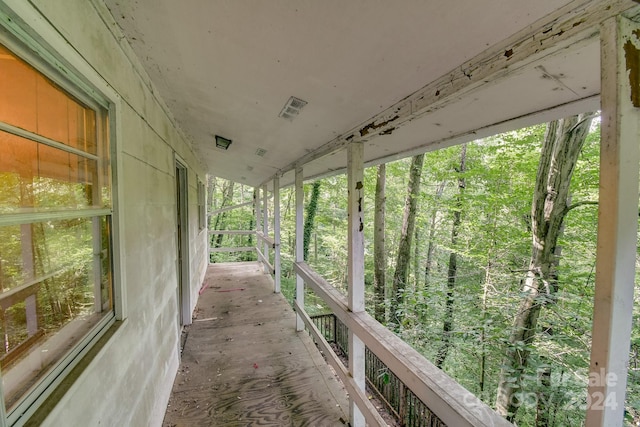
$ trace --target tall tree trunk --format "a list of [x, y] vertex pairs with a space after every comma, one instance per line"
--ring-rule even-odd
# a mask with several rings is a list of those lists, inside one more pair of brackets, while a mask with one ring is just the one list
[[[255, 252], [253, 251], [243, 252], [244, 256], [240, 257], [246, 261], [251, 261], [255, 260]], [[255, 226], [255, 218], [253, 214], [249, 219], [247, 230], [254, 230]], [[247, 242], [246, 246], [249, 247], [253, 247], [254, 245], [254, 241], [253, 234], [248, 234], [247, 237]]]
[[208, 179], [208, 189], [207, 187], [208, 194], [208, 198], [209, 206], [211, 210], [215, 210], [216, 208], [216, 199], [213, 197], [215, 193], [217, 186], [217, 180], [214, 176], [209, 176]]
[[425, 264], [424, 279], [424, 284], [425, 290], [428, 288], [430, 275], [433, 265], [433, 259], [435, 247], [435, 238], [436, 224], [438, 211], [437, 202], [441, 197], [447, 182], [443, 180], [438, 186], [436, 190], [435, 199], [436, 205], [435, 203], [432, 210], [429, 229], [427, 256]]
[[463, 175], [466, 169], [466, 144], [462, 145], [460, 165], [458, 172], [458, 185], [459, 191], [454, 210], [451, 239], [452, 247], [450, 254], [448, 266], [447, 292], [446, 296], [441, 345], [437, 352], [435, 359], [435, 365], [440, 369], [445, 361], [451, 346], [451, 332], [453, 329], [453, 309], [455, 300], [454, 293], [456, 283], [457, 267], [457, 256], [456, 247], [458, 240], [458, 235], [461, 222], [462, 212], [462, 198], [466, 183]]
[[419, 238], [420, 232], [420, 228], [418, 224], [415, 227], [413, 243], [414, 250], [413, 263], [414, 287], [416, 290], [418, 287], [420, 265], [419, 261], [420, 255], [420, 245], [421, 243]]
[[386, 163], [378, 165], [375, 195], [374, 238], [374, 286], [375, 302], [374, 313], [375, 319], [382, 323], [386, 323], [385, 310], [386, 266], [385, 233], [386, 175]]
[[[234, 186], [234, 181], [228, 181], [228, 183], [223, 189], [223, 200], [220, 207], [221, 208], [231, 205], [233, 200]], [[216, 217], [214, 226], [214, 230], [223, 230], [225, 226], [226, 212], [220, 212]], [[221, 246], [224, 235], [222, 234], [217, 234], [215, 240], [214, 248], [215, 247], [217, 248]]]
[[[497, 243], [496, 238], [492, 238], [487, 249], [486, 259], [485, 276], [483, 287], [483, 292], [481, 306], [481, 318], [480, 341], [481, 351], [479, 387], [481, 395], [483, 395], [486, 387], [487, 346], [487, 329], [489, 317], [488, 312], [488, 305], [490, 289], [493, 287], [492, 274], [494, 266], [492, 261], [495, 257], [495, 250]], [[494, 208], [489, 217], [491, 228], [487, 230], [491, 235], [495, 235], [497, 227], [497, 220], [499, 213], [497, 208]]]
[[[211, 212], [211, 211], [215, 210], [215, 200], [213, 196], [215, 192], [216, 184], [216, 178], [208, 175], [207, 186], [207, 202], [208, 204], [207, 209], [207, 213]], [[211, 227], [211, 217], [207, 215], [207, 227]]]
[[532, 249], [529, 267], [521, 284], [521, 301], [513, 323], [500, 374], [496, 400], [496, 411], [513, 422], [519, 406], [516, 391], [520, 389], [522, 376], [528, 364], [530, 354], [535, 337], [537, 322], [541, 309], [544, 305], [554, 300], [558, 284], [554, 253], [564, 217], [572, 207], [568, 205], [569, 186], [574, 168], [590, 127], [593, 113], [584, 114], [548, 123], [542, 147], [531, 210]]
[[305, 220], [304, 226], [303, 243], [303, 258], [306, 262], [308, 258], [309, 247], [311, 239], [311, 235], [314, 225], [314, 221], [317, 210], [317, 205], [319, 197], [320, 188], [321, 182], [316, 180], [313, 184], [311, 196], [307, 208], [307, 214]]
[[482, 306], [482, 323], [480, 333], [481, 356], [480, 365], [480, 374], [479, 387], [481, 396], [485, 389], [486, 367], [486, 339], [487, 305], [489, 289], [491, 281], [491, 260], [489, 259], [487, 263], [485, 274], [485, 279], [483, 287]]
[[407, 281], [411, 245], [415, 224], [415, 217], [417, 206], [417, 200], [420, 188], [420, 181], [424, 159], [424, 153], [413, 157], [411, 162], [407, 195], [405, 202], [403, 221], [398, 249], [395, 272], [393, 278], [393, 291], [391, 301], [391, 306], [390, 317], [396, 325], [400, 325], [402, 319], [397, 315], [398, 309], [404, 297], [404, 292]]
[[551, 387], [551, 368], [548, 364], [539, 368], [537, 373], [540, 390], [537, 394], [537, 399], [535, 425], [537, 427], [550, 427], [551, 404], [549, 391]]

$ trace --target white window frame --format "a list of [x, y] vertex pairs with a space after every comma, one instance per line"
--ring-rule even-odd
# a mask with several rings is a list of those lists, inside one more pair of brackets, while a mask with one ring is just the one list
[[[122, 154], [119, 144], [121, 131], [119, 118], [121, 101], [119, 96], [73, 48], [30, 3], [22, 0], [7, 0], [0, 3], [0, 39], [5, 46], [68, 92], [96, 110], [98, 120], [108, 117], [112, 208], [90, 210], [86, 214], [111, 217], [113, 304], [113, 314], [104, 316], [76, 345], [22, 400], [10, 414], [6, 413], [1, 382], [0, 387], [0, 427], [21, 426], [29, 419], [106, 332], [118, 321], [125, 321], [127, 314], [125, 282], [121, 267], [124, 263], [125, 253], [120, 243], [123, 233], [121, 221], [123, 209], [119, 202], [122, 198], [123, 186], [118, 185], [118, 171], [122, 170]], [[57, 219], [54, 215], [46, 217], [39, 213], [33, 213], [40, 220]], [[12, 220], [5, 215], [4, 222]]]
[[198, 212], [198, 222], [199, 232], [207, 228], [207, 223], [206, 200], [206, 187], [204, 183], [196, 176], [197, 188]]

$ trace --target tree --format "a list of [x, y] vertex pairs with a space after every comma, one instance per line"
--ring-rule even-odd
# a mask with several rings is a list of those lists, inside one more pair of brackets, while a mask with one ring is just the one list
[[303, 258], [306, 262], [308, 260], [308, 256], [309, 246], [311, 239], [311, 234], [313, 230], [314, 225], [314, 221], [316, 214], [318, 205], [318, 201], [320, 192], [321, 181], [318, 180], [313, 183], [312, 191], [308, 206], [307, 207], [307, 213], [304, 224], [303, 245]]
[[[424, 273], [424, 283], [425, 289], [429, 287], [430, 274], [433, 266], [433, 262], [435, 246], [435, 240], [436, 224], [438, 213], [438, 209], [435, 205], [432, 209], [429, 227], [428, 245]], [[442, 194], [446, 185], [446, 181], [442, 181], [436, 188], [435, 201], [437, 202], [442, 196]]]
[[404, 212], [396, 263], [396, 267], [393, 278], [393, 292], [391, 298], [391, 311], [390, 315], [395, 324], [399, 325], [401, 322], [397, 312], [400, 304], [402, 302], [406, 284], [407, 284], [410, 255], [411, 243], [414, 232], [417, 201], [420, 189], [420, 182], [424, 160], [424, 154], [420, 154], [412, 158], [409, 174], [409, 180], [404, 208]]
[[445, 361], [451, 345], [451, 334], [453, 327], [453, 309], [455, 301], [454, 292], [456, 284], [457, 266], [457, 255], [456, 248], [458, 241], [458, 237], [462, 214], [462, 198], [464, 191], [466, 185], [464, 175], [466, 168], [466, 143], [461, 148], [460, 164], [457, 170], [458, 176], [458, 186], [459, 192], [456, 199], [453, 215], [453, 220], [451, 238], [452, 249], [449, 257], [447, 283], [447, 290], [445, 304], [445, 310], [442, 333], [442, 343], [437, 353], [435, 360], [435, 365], [440, 369]]
[[[227, 181], [226, 186], [223, 187], [223, 200], [221, 204], [221, 208], [231, 205], [233, 200], [234, 188], [234, 181]], [[216, 219], [214, 225], [214, 230], [224, 230], [225, 224], [226, 212], [222, 212], [217, 214]], [[217, 234], [215, 240], [214, 248], [220, 247], [224, 236], [223, 234]]]
[[583, 203], [568, 206], [569, 187], [573, 171], [586, 138], [594, 115], [589, 113], [552, 122], [548, 124], [543, 143], [538, 167], [531, 211], [531, 223], [532, 245], [529, 265], [521, 284], [521, 301], [513, 322], [508, 344], [505, 350], [499, 381], [496, 400], [496, 410], [510, 421], [514, 419], [519, 406], [517, 391], [520, 387], [523, 373], [528, 364], [533, 343], [535, 339], [538, 317], [543, 306], [553, 302], [558, 288], [556, 265], [554, 254], [563, 221], [567, 213]]
[[375, 198], [374, 235], [373, 241], [374, 251], [374, 315], [377, 320], [382, 323], [386, 322], [385, 313], [386, 263], [385, 234], [385, 207], [386, 199], [385, 195], [386, 179], [386, 165], [383, 163], [378, 166], [375, 193]]

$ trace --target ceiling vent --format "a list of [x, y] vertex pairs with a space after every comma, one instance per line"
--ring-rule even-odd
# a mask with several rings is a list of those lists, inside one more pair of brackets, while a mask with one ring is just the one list
[[266, 149], [262, 148], [258, 148], [255, 153], [256, 155], [263, 158], [266, 153], [267, 152]]
[[288, 120], [292, 120], [299, 114], [301, 110], [308, 103], [301, 99], [292, 96], [288, 100], [281, 111], [279, 116]]

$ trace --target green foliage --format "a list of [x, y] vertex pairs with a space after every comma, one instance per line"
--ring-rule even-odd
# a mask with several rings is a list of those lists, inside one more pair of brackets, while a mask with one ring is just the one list
[[[457, 244], [451, 245], [452, 211], [456, 209], [457, 181], [455, 166], [459, 164], [459, 146], [428, 153], [425, 157], [416, 222], [419, 231], [412, 262], [402, 304], [397, 309], [402, 312], [403, 323], [397, 334], [431, 360], [440, 344], [446, 291], [448, 253], [455, 251], [458, 255], [458, 282], [454, 308], [453, 348], [443, 367], [446, 372], [492, 407], [494, 403], [504, 349], [520, 296], [520, 285], [530, 258], [531, 239], [530, 220], [533, 189], [545, 126], [540, 125], [483, 139], [467, 145], [466, 189], [460, 206], [464, 215]], [[521, 426], [534, 425], [538, 400], [542, 398], [553, 426], [579, 426], [583, 424], [593, 304], [597, 205], [583, 205], [569, 212], [560, 244], [562, 252], [558, 271], [560, 284], [556, 302], [540, 314], [538, 340], [526, 349], [532, 353], [530, 366], [521, 378], [513, 377], [521, 386], [518, 395], [522, 403], [516, 422]], [[346, 176], [334, 176], [322, 180], [313, 230], [309, 232], [309, 264], [334, 286], [346, 293], [347, 228], [346, 223]], [[387, 164], [386, 214], [387, 282], [392, 276], [402, 221], [410, 158]], [[572, 203], [598, 200], [599, 122], [596, 122], [584, 146], [571, 183]], [[376, 167], [364, 170], [365, 257], [367, 309], [373, 314], [373, 211], [376, 176]], [[638, 423], [640, 391], [640, 296], [636, 295], [634, 326], [627, 402], [628, 418]], [[284, 258], [293, 259], [294, 214], [288, 188], [282, 196]], [[429, 280], [425, 282], [425, 265], [430, 242], [434, 250]], [[541, 384], [539, 373], [549, 366], [551, 370], [550, 385]], [[322, 305], [308, 297], [307, 306], [317, 310]], [[287, 286], [296, 287], [292, 275]]]
[[[253, 200], [253, 189], [241, 184], [235, 185], [234, 190], [230, 199], [225, 200], [229, 184], [227, 180], [212, 178], [208, 182], [210, 195], [208, 212], [227, 206], [237, 205]], [[209, 220], [209, 230], [255, 230], [255, 213], [252, 204], [240, 208], [225, 212], [219, 215], [210, 215]], [[213, 248], [217, 246], [233, 248], [246, 247], [254, 247], [256, 243], [254, 235], [218, 235], [214, 233], [210, 236], [210, 243]], [[238, 251], [234, 252], [210, 253], [210, 263], [223, 262], [256, 261], [255, 251]]]
[[314, 223], [320, 191], [321, 181], [315, 181], [313, 184], [311, 195], [306, 211], [306, 218], [304, 223], [303, 242], [303, 258], [306, 262], [308, 260], [308, 256], [309, 246], [311, 240], [311, 236], [313, 229]]
[[[497, 383], [508, 335], [520, 298], [520, 289], [531, 254], [531, 208], [533, 189], [545, 126], [540, 125], [487, 138], [468, 144], [465, 194], [458, 200], [456, 167], [459, 163], [460, 147], [453, 147], [427, 153], [424, 163], [416, 222], [417, 232], [407, 284], [400, 306], [403, 322], [397, 334], [432, 361], [441, 343], [442, 320], [445, 312], [448, 255], [453, 250], [459, 257], [450, 352], [442, 369], [492, 407], [495, 400]], [[516, 421], [520, 426], [535, 425], [537, 404], [540, 400], [549, 411], [550, 426], [581, 426], [584, 420], [593, 304], [596, 242], [597, 205], [584, 204], [568, 212], [560, 241], [559, 286], [555, 303], [543, 310], [538, 321], [538, 337], [533, 345], [514, 344], [531, 352], [531, 364], [522, 375], [511, 378], [519, 388], [517, 396], [522, 403]], [[318, 187], [317, 203], [307, 205], [307, 219], [311, 208], [316, 209], [313, 225], [305, 228], [308, 263], [340, 291], [346, 293], [347, 229], [346, 176], [330, 176], [305, 187], [306, 200], [314, 199], [314, 189]], [[386, 216], [387, 284], [394, 271], [408, 179], [410, 158], [386, 164]], [[599, 122], [595, 122], [578, 161], [571, 184], [571, 204], [598, 200]], [[295, 208], [293, 188], [286, 188], [281, 191], [283, 280], [282, 293], [291, 301], [295, 295], [295, 275], [291, 269], [295, 245]], [[376, 176], [376, 167], [364, 171], [365, 275], [367, 309], [373, 314], [373, 212]], [[640, 304], [640, 293], [636, 290], [627, 402], [627, 424], [640, 422]], [[304, 306], [313, 314], [330, 312], [320, 299], [307, 289]], [[454, 209], [461, 209], [464, 219], [455, 245], [450, 242]], [[247, 208], [248, 213], [228, 218], [228, 226], [246, 227], [253, 212]], [[424, 275], [430, 245], [432, 261], [428, 281]], [[549, 384], [542, 383], [540, 374], [550, 368]]]

